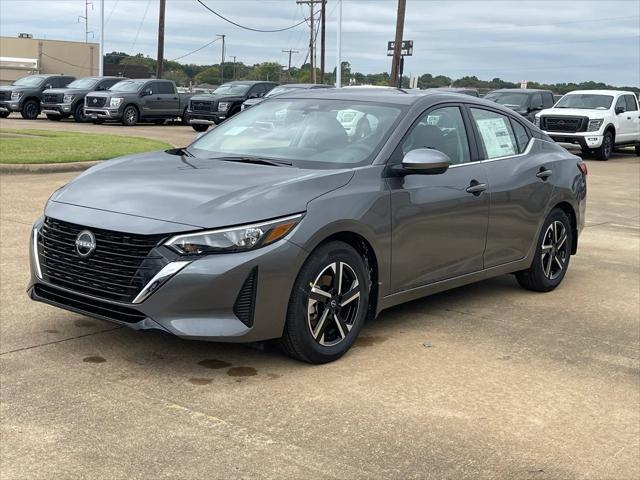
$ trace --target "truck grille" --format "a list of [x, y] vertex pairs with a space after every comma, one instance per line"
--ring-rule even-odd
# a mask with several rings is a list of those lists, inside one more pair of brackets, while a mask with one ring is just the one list
[[48, 93], [44, 93], [42, 99], [43, 97], [43, 103], [62, 103], [63, 98], [63, 94]]
[[212, 108], [213, 102], [210, 101], [192, 100], [190, 102], [190, 110], [194, 112], [211, 112]]
[[[44, 279], [52, 284], [72, 290], [105, 299], [130, 303], [142, 289], [167, 262], [162, 256], [154, 253], [154, 248], [165, 235], [139, 235], [84, 227], [47, 217], [40, 231], [38, 253]], [[81, 258], [76, 251], [75, 243], [77, 235], [84, 230], [89, 230], [95, 235], [96, 250], [87, 258]]]
[[11, 99], [11, 91], [0, 91], [0, 100], [7, 101]]
[[85, 99], [85, 106], [90, 107], [103, 107], [106, 103], [107, 98], [106, 97], [90, 96], [86, 96]]
[[543, 116], [541, 119], [541, 127], [544, 131], [551, 132], [564, 132], [573, 133], [586, 131], [589, 121], [587, 117], [567, 117], [561, 116], [557, 117], [551, 116]]

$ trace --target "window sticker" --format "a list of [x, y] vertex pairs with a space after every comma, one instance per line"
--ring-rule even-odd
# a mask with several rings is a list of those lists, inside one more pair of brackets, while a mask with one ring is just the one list
[[510, 134], [509, 127], [503, 118], [488, 118], [484, 119], [477, 119], [476, 121], [483, 140], [488, 158], [494, 158], [513, 155], [516, 154], [516, 148]]

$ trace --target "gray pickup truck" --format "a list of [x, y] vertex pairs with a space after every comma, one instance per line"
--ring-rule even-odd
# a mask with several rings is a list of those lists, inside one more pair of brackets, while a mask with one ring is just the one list
[[30, 75], [16, 80], [12, 85], [0, 87], [0, 118], [7, 118], [11, 112], [20, 112], [23, 118], [31, 120], [36, 119], [41, 111], [42, 94], [46, 90], [54, 88], [64, 88], [76, 78], [66, 75], [39, 74], [37, 75]]
[[187, 113], [188, 102], [193, 94], [189, 93], [178, 93], [174, 81], [157, 79], [129, 79], [118, 82], [107, 91], [93, 92], [85, 95], [84, 114], [96, 123], [101, 123], [107, 120], [121, 121], [124, 126], [133, 126], [142, 121], [146, 121], [161, 124], [170, 119], [180, 118], [184, 124], [188, 124]]
[[85, 77], [80, 79], [75, 80], [65, 87], [45, 90], [42, 95], [41, 109], [48, 119], [56, 121], [73, 116], [76, 122], [85, 122], [89, 120], [84, 114], [84, 99], [87, 94], [94, 91], [104, 91], [124, 79], [121, 77]]

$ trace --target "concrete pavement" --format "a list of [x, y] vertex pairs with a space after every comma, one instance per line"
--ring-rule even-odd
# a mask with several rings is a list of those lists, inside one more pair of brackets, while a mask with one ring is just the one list
[[[75, 174], [3, 176], [0, 180], [0, 420], [0, 479], [90, 478], [95, 479], [158, 479], [162, 478], [253, 479], [395, 478], [634, 479], [640, 477], [640, 159], [633, 155], [618, 155], [608, 162], [590, 161], [587, 225], [562, 287], [546, 295], [523, 291], [509, 275], [419, 300], [387, 311], [364, 328], [356, 347], [340, 361], [325, 366], [310, 366], [290, 360], [268, 346], [263, 350], [246, 346], [190, 342], [159, 334], [136, 332], [29, 301], [24, 292], [28, 276], [28, 238], [32, 221], [40, 215], [48, 195]], [[134, 136], [147, 127], [128, 128], [87, 125], [87, 129], [118, 129]], [[161, 135], [186, 127], [160, 127]]]

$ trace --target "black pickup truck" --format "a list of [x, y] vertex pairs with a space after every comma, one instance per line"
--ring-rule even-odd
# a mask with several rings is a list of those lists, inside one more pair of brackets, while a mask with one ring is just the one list
[[187, 112], [189, 118], [189, 122], [196, 131], [201, 132], [205, 131], [213, 124], [217, 124], [239, 112], [243, 103], [250, 98], [261, 98], [278, 84], [274, 82], [258, 81], [236, 81], [223, 84], [210, 94], [202, 94], [192, 97], [189, 103], [189, 108]]
[[89, 120], [84, 113], [84, 97], [90, 92], [107, 90], [118, 82], [124, 79], [121, 77], [85, 77], [72, 82], [64, 88], [53, 89], [45, 90], [42, 95], [42, 112], [46, 115], [48, 119], [56, 121], [73, 115], [75, 122], [86, 122]]
[[36, 119], [41, 111], [41, 102], [43, 92], [48, 89], [65, 87], [76, 78], [66, 75], [39, 74], [37, 75], [31, 75], [18, 79], [12, 85], [0, 87], [0, 118], [7, 118], [11, 112], [20, 112], [23, 118], [31, 120]]
[[133, 126], [142, 121], [146, 121], [161, 124], [170, 119], [182, 118], [183, 123], [187, 124], [187, 104], [193, 93], [178, 93], [174, 82], [169, 80], [155, 79], [129, 79], [118, 82], [107, 91], [93, 92], [86, 95], [85, 99], [84, 114], [96, 123], [101, 123], [107, 120], [121, 121], [124, 126]]

